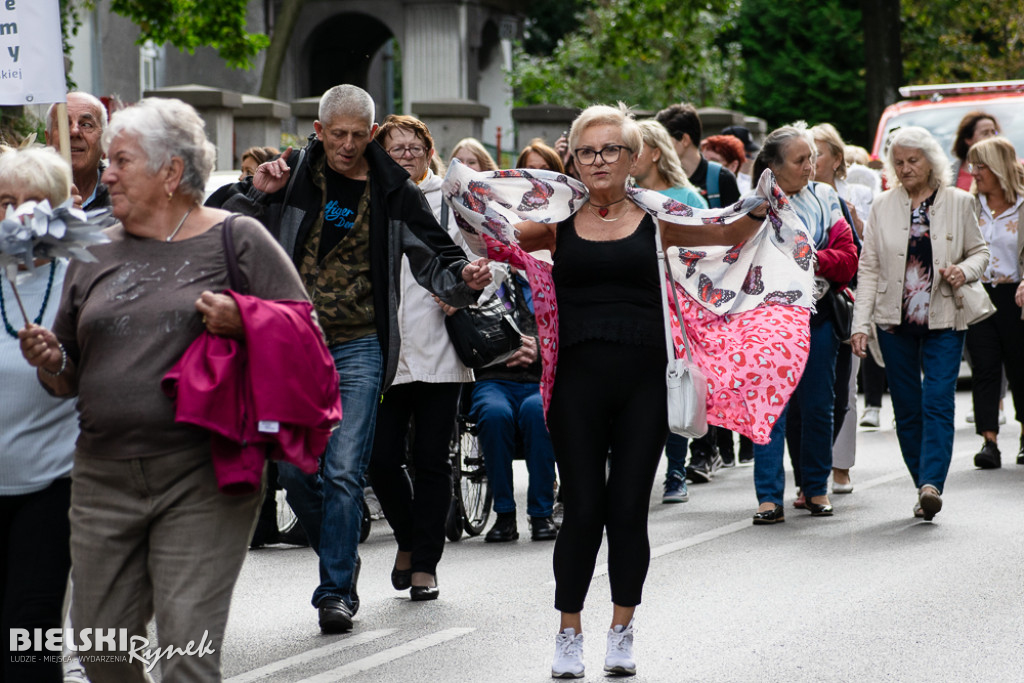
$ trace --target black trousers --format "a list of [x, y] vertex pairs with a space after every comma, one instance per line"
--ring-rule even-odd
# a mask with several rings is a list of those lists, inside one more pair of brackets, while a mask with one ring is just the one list
[[[386, 518], [392, 528], [400, 551], [412, 551], [412, 571], [435, 574], [444, 549], [446, 518], [452, 495], [452, 477], [449, 456], [449, 444], [454, 428], [461, 383], [413, 383], [392, 386], [385, 394], [378, 411], [372, 456], [369, 469], [372, 484]], [[406, 462], [406, 445], [411, 420], [413, 424], [412, 444], [409, 450], [414, 477], [412, 482], [403, 466]]]
[[1021, 309], [1014, 300], [1017, 282], [995, 285], [985, 285], [985, 289], [996, 308], [996, 312], [988, 318], [970, 326], [967, 333], [966, 344], [972, 362], [972, 395], [974, 407], [976, 433], [981, 434], [987, 431], [999, 433], [998, 419], [1002, 374], [1004, 368], [1015, 406], [1016, 420], [1024, 425], [1024, 323], [1021, 319]]
[[61, 652], [10, 652], [10, 629], [61, 628], [63, 624], [62, 611], [70, 566], [70, 535], [69, 514], [71, 478], [60, 478], [38, 493], [0, 497], [0, 633], [3, 644], [3, 658], [0, 664], [0, 681], [7, 683], [61, 682], [64, 678], [61, 661], [44, 662], [43, 657], [49, 655], [60, 656]]
[[590, 340], [561, 350], [548, 418], [565, 507], [564, 518], [554, 547], [555, 609], [571, 613], [582, 611], [605, 530], [608, 543], [608, 571], [613, 604], [627, 607], [639, 605], [650, 559], [647, 518], [655, 472], [668, 434], [665, 378], [666, 362], [665, 350]]
[[875, 407], [880, 408], [887, 383], [885, 369], [877, 363], [870, 350], [861, 362], [861, 378], [865, 407]]

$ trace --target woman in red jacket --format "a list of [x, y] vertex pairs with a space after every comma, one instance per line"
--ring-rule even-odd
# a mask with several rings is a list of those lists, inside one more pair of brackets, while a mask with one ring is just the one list
[[[832, 464], [833, 418], [835, 370], [840, 341], [834, 331], [834, 321], [824, 300], [819, 300], [818, 311], [812, 316], [808, 363], [793, 398], [772, 429], [770, 444], [754, 446], [755, 467], [754, 476], [759, 507], [753, 519], [754, 524], [772, 524], [784, 521], [783, 495], [785, 480], [783, 457], [787, 417], [793, 411], [799, 411], [801, 426], [790, 438], [790, 448], [800, 466], [806, 509], [814, 516], [832, 516], [833, 509], [827, 494], [827, 484]], [[768, 167], [775, 173], [779, 186], [787, 195], [807, 229], [808, 243], [798, 246], [807, 252], [796, 258], [816, 259], [815, 273], [819, 291], [846, 286], [856, 273], [858, 259], [851, 228], [843, 217], [838, 194], [827, 184], [811, 182], [815, 166], [815, 144], [803, 123], [777, 129], [769, 135], [755, 162], [754, 177]]]

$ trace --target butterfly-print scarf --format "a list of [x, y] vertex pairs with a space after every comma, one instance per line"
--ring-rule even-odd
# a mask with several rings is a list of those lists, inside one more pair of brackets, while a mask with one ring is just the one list
[[[767, 443], [772, 426], [798, 383], [807, 360], [814, 249], [806, 230], [769, 170], [762, 175], [755, 195], [721, 209], [695, 209], [651, 190], [629, 188], [629, 198], [658, 220], [681, 225], [730, 224], [767, 199], [769, 204], [767, 222], [754, 237], [735, 247], [670, 248], [666, 253], [680, 292], [685, 325], [695, 360], [708, 376], [708, 422], [745, 434], [758, 443]], [[570, 217], [585, 203], [588, 193], [583, 183], [558, 172], [521, 169], [475, 172], [453, 159], [442, 189], [470, 248], [477, 253], [524, 270], [533, 290], [543, 364], [541, 390], [546, 412], [554, 380], [558, 348], [557, 304], [550, 265], [531, 256], [518, 246], [514, 225], [522, 220], [556, 224]], [[675, 313], [671, 315], [678, 350], [683, 348]]]

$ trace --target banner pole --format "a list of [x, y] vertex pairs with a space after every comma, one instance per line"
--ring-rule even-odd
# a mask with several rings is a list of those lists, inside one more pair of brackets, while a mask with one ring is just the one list
[[55, 114], [57, 121], [61, 155], [70, 166], [71, 164], [70, 137], [67, 107], [66, 102], [57, 103]]

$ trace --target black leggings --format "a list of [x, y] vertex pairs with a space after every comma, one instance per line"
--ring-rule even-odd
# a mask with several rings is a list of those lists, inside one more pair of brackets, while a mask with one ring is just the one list
[[608, 570], [612, 601], [616, 605], [629, 607], [639, 605], [650, 559], [647, 521], [651, 490], [668, 431], [665, 377], [666, 362], [665, 349], [622, 345], [600, 341], [589, 341], [560, 350], [548, 422], [559, 472], [565, 508], [564, 519], [555, 544], [553, 561], [556, 583], [555, 606], [560, 612], [582, 612], [605, 529], [608, 537]]
[[[386, 518], [392, 528], [400, 551], [412, 551], [412, 571], [434, 574], [444, 548], [446, 519], [452, 495], [452, 480], [449, 456], [449, 445], [454, 426], [461, 383], [413, 383], [392, 386], [385, 394], [378, 410], [372, 456], [369, 469], [372, 484]], [[411, 463], [416, 476], [413, 484], [403, 467], [406, 459], [406, 439], [411, 418], [414, 423], [414, 434], [411, 449]]]
[[70, 478], [59, 478], [42, 491], [18, 496], [0, 496], [0, 631], [4, 645], [2, 649], [3, 659], [0, 663], [0, 682], [15, 683], [45, 681], [59, 682], [63, 680], [63, 670], [60, 661], [45, 661], [43, 656], [54, 653], [31, 651], [13, 653], [9, 652], [9, 628], [49, 630], [63, 627], [62, 611], [70, 564], [69, 536]]

